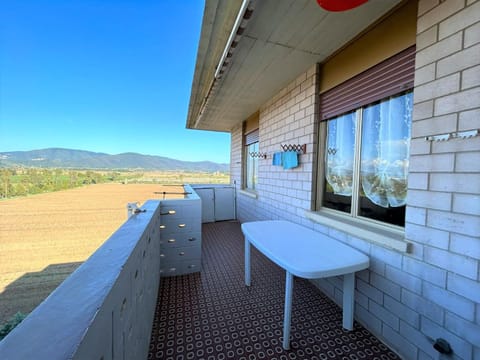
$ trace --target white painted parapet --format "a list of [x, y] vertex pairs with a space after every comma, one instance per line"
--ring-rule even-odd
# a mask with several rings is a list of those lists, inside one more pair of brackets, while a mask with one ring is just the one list
[[83, 264], [70, 276], [20, 324], [0, 343], [0, 359], [5, 360], [28, 359], [44, 360], [67, 359], [147, 359], [151, 331], [160, 279], [160, 201], [150, 200], [141, 207], [144, 211], [132, 216]]

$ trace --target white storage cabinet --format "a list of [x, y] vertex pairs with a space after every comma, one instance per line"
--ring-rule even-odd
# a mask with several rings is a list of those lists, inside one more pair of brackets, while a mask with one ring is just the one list
[[217, 221], [232, 220], [236, 218], [235, 209], [235, 189], [231, 186], [209, 184], [207, 185], [193, 185], [193, 188], [201, 199], [202, 203], [202, 223], [214, 222]]
[[190, 186], [184, 185], [185, 192], [191, 193], [182, 199], [161, 200], [160, 209], [160, 270], [161, 277], [181, 275], [197, 272], [201, 271], [201, 201], [199, 197]]

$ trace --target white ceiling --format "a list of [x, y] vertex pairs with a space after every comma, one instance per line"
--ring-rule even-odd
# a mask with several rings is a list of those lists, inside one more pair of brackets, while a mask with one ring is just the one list
[[[315, 63], [320, 63], [355, 37], [373, 23], [398, 4], [402, 0], [371, 0], [356, 9], [339, 13], [327, 12], [320, 8], [315, 0], [256, 0], [254, 4], [253, 14], [236, 48], [225, 73], [217, 82], [199, 119], [201, 103], [192, 104], [192, 99], [204, 99], [208, 94], [193, 94], [206, 89], [193, 85], [189, 116], [186, 127], [220, 131], [230, 131], [233, 127], [253, 114], [271, 97]], [[201, 43], [208, 34], [202, 33]], [[196, 72], [207, 71], [196, 68]]]

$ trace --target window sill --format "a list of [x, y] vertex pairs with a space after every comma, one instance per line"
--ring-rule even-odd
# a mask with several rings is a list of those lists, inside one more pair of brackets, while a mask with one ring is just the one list
[[241, 189], [240, 191], [239, 189], [239, 193], [248, 197], [256, 199], [258, 198], [258, 194], [255, 192], [254, 191]]
[[348, 216], [344, 216], [324, 211], [312, 212], [314, 211], [306, 211], [305, 215], [310, 220], [346, 233], [353, 236], [360, 238], [368, 242], [398, 251], [404, 253], [408, 253], [410, 249], [410, 244], [404, 238], [404, 231], [378, 226], [354, 219]]

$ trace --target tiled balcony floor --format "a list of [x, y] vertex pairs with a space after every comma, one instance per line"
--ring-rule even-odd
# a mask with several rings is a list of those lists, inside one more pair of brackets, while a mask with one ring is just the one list
[[282, 347], [282, 334], [285, 273], [252, 247], [252, 286], [248, 289], [244, 284], [243, 246], [244, 240], [238, 221], [203, 224], [202, 273], [161, 279], [160, 288], [148, 359], [211, 359], [338, 359], [352, 360], [359, 359], [399, 359], [395, 354], [365, 329], [355, 322], [355, 330], [348, 332], [342, 329], [342, 310], [307, 280], [295, 277], [292, 315], [291, 338], [291, 350], [285, 351]]

